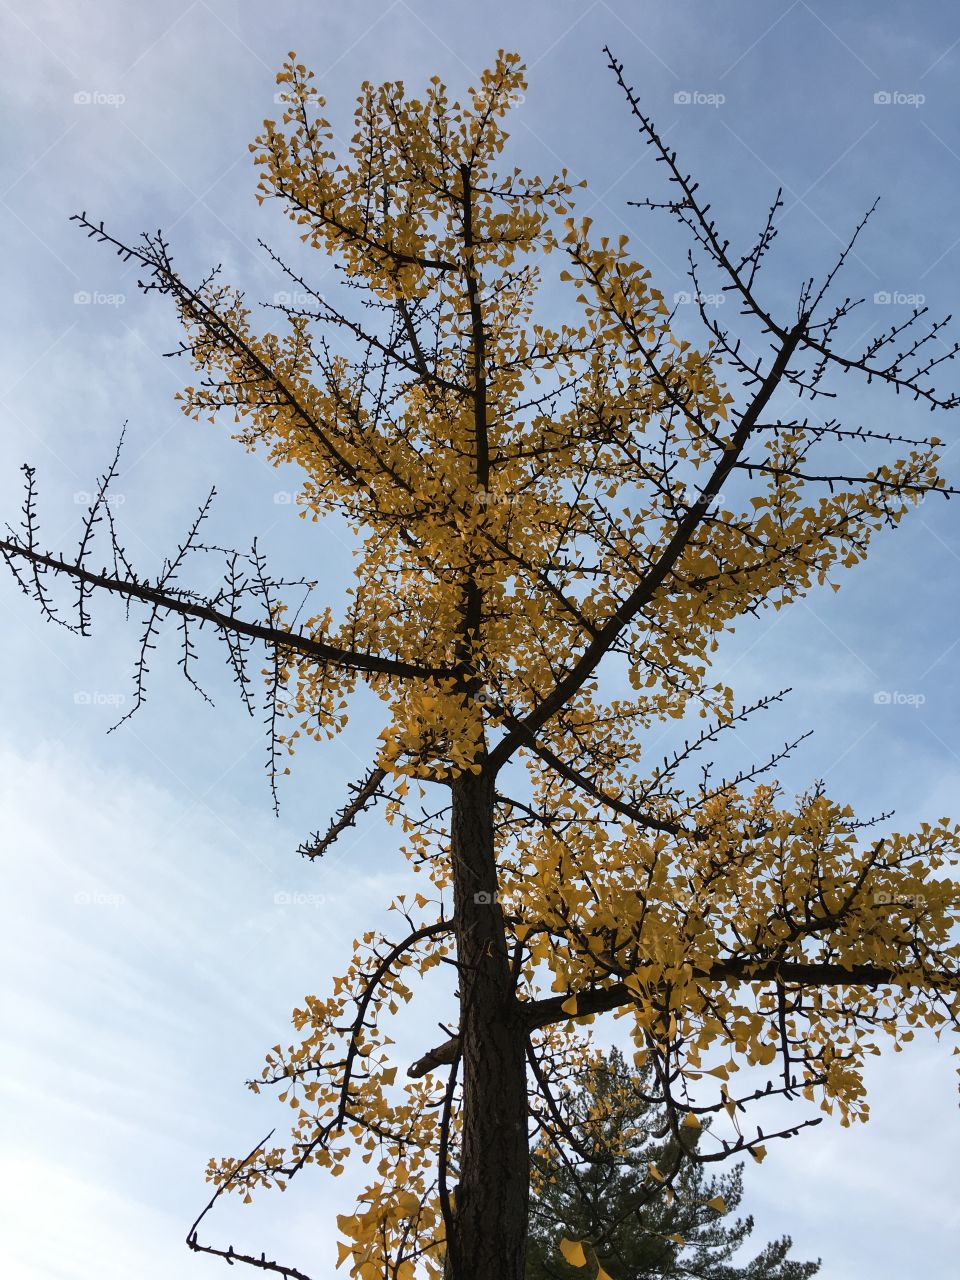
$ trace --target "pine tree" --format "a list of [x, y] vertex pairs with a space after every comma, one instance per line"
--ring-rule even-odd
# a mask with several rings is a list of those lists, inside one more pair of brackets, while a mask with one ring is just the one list
[[[708, 1177], [704, 1163], [684, 1160], [671, 1188], [649, 1187], [649, 1166], [667, 1170], [678, 1163], [679, 1146], [653, 1088], [651, 1065], [632, 1071], [617, 1048], [591, 1064], [565, 1104], [569, 1136], [560, 1150], [553, 1141], [544, 1139], [532, 1154], [531, 1203], [526, 1278], [530, 1280], [593, 1280], [595, 1266], [586, 1271], [567, 1262], [559, 1246], [563, 1238], [581, 1243], [589, 1260], [598, 1263], [613, 1280], [652, 1280], [656, 1277], [688, 1277], [697, 1280], [807, 1280], [819, 1271], [819, 1262], [798, 1262], [787, 1257], [793, 1242], [786, 1236], [769, 1243], [748, 1263], [730, 1261], [754, 1230], [752, 1216], [728, 1221], [743, 1198], [743, 1164]], [[688, 1148], [697, 1152], [710, 1119], [700, 1128], [687, 1127]]]

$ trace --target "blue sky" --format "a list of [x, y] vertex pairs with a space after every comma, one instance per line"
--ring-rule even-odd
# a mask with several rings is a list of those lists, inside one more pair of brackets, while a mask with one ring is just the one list
[[[686, 289], [682, 246], [668, 227], [627, 204], [662, 189], [600, 52], [609, 41], [647, 108], [707, 191], [728, 236], [747, 239], [780, 184], [787, 201], [767, 294], [789, 307], [802, 277], [823, 270], [876, 194], [881, 207], [848, 272], [848, 291], [863, 296], [862, 334], [888, 326], [899, 298], [920, 294], [935, 314], [952, 310], [960, 277], [960, 14], [953, 5], [769, 0], [592, 3], [255, 3], [209, 0], [161, 5], [1, 3], [4, 261], [0, 499], [5, 520], [18, 512], [20, 462], [38, 466], [49, 542], [70, 545], [86, 493], [130, 421], [115, 513], [143, 572], [156, 568], [214, 483], [216, 536], [245, 545], [256, 534], [278, 570], [316, 575], [332, 600], [349, 575], [349, 543], [342, 527], [303, 525], [277, 497], [294, 484], [241, 451], [220, 428], [187, 423], [172, 401], [186, 368], [161, 357], [178, 341], [172, 312], [136, 291], [134, 271], [81, 235], [66, 219], [83, 208], [125, 237], [162, 226], [185, 273], [196, 276], [213, 264], [263, 302], [284, 288], [255, 242], [292, 243], [277, 214], [257, 208], [248, 145], [273, 106], [274, 74], [290, 48], [315, 70], [336, 126], [346, 126], [360, 80], [443, 78], [461, 91], [502, 46], [521, 52], [531, 83], [513, 118], [512, 160], [543, 172], [564, 165], [589, 183], [579, 205], [610, 233], [629, 232], [665, 294]], [[129, 703], [136, 634], [108, 601], [96, 610], [96, 638], [83, 642], [46, 624], [2, 580], [4, 672], [0, 745], [5, 879], [3, 1055], [3, 1274], [25, 1280], [209, 1275], [223, 1264], [187, 1256], [181, 1239], [205, 1196], [205, 1158], [247, 1149], [284, 1114], [242, 1088], [271, 1044], [287, 1035], [288, 1009], [342, 968], [353, 936], [374, 924], [408, 875], [385, 829], [368, 822], [319, 868], [302, 864], [295, 845], [336, 807], [380, 726], [363, 710], [338, 744], [299, 755], [275, 820], [265, 782], [262, 726], [244, 716], [213, 651], [203, 665], [218, 708], [210, 712], [178, 677], [173, 646], [155, 654], [148, 706], [116, 735], [105, 731]], [[794, 695], [743, 733], [733, 748], [747, 761], [810, 727], [817, 731], [780, 773], [789, 790], [818, 777], [865, 812], [895, 808], [901, 824], [958, 812], [958, 543], [955, 504], [927, 503], [833, 593], [745, 625], [725, 648], [717, 670], [744, 700], [790, 685]], [[954, 1274], [960, 1223], [953, 1195], [960, 1126], [950, 1048], [931, 1041], [875, 1067], [871, 1124], [849, 1132], [828, 1121], [747, 1171], [747, 1206], [759, 1219], [755, 1240], [789, 1231], [799, 1257], [823, 1256], [829, 1280], [918, 1273], [935, 1280]], [[332, 1273], [334, 1213], [349, 1208], [351, 1182], [304, 1178], [284, 1197], [224, 1209], [209, 1230], [218, 1239], [270, 1250], [319, 1277]], [[863, 390], [846, 400], [849, 419], [884, 429], [929, 427], [917, 407]], [[939, 423], [952, 482], [960, 480], [956, 415]], [[435, 1019], [428, 1010], [408, 1030], [410, 1049], [425, 1048]], [[327, 263], [310, 265], [321, 290]]]

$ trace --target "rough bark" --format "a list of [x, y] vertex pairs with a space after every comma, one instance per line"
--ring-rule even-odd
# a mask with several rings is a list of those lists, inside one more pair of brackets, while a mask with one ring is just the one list
[[501, 909], [496, 900], [497, 883], [493, 831], [494, 784], [489, 776], [466, 775], [454, 783], [451, 836], [454, 873], [455, 918], [460, 978], [460, 1028], [463, 1087], [461, 1159], [446, 1272], [450, 1280], [524, 1280], [529, 1172], [525, 1054], [525, 1027], [516, 997], [507, 948]]

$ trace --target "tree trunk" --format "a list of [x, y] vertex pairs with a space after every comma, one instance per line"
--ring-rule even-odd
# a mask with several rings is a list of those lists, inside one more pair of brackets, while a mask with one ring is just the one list
[[496, 900], [497, 880], [493, 833], [494, 789], [492, 777], [466, 774], [453, 783], [451, 834], [460, 993], [460, 1039], [462, 1060], [463, 1120], [460, 1170], [446, 1272], [450, 1280], [524, 1280], [529, 1182], [525, 1040], [507, 949], [502, 912]]

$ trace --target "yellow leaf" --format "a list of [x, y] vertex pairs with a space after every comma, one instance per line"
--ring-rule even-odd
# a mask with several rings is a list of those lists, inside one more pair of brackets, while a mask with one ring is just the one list
[[582, 1267], [586, 1265], [586, 1257], [581, 1242], [570, 1241], [565, 1237], [561, 1239], [559, 1247], [566, 1261], [571, 1265], [577, 1267]]
[[721, 1214], [726, 1212], [726, 1203], [724, 1197], [720, 1196], [716, 1196], [707, 1202], [707, 1207], [712, 1209]]
[[705, 1073], [725, 1081], [730, 1076], [729, 1068], [727, 1064], [721, 1064], [715, 1067], [707, 1069]]
[[577, 1014], [577, 995], [572, 995], [561, 1004], [562, 1011], [573, 1015]]
[[419, 1197], [411, 1192], [402, 1192], [397, 1199], [397, 1205], [401, 1212], [406, 1216], [411, 1216], [415, 1214], [421, 1206]]

